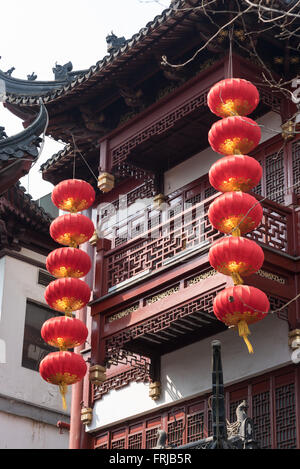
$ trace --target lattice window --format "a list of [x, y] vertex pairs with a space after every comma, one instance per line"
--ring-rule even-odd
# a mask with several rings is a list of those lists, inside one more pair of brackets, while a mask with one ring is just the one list
[[271, 431], [270, 408], [270, 393], [267, 391], [254, 395], [252, 399], [253, 417], [254, 426], [255, 434], [255, 438], [259, 443], [259, 444], [262, 449], [266, 449], [271, 448]]
[[276, 427], [277, 449], [292, 449], [297, 447], [296, 438], [296, 426], [295, 403], [295, 391], [294, 384], [293, 383], [276, 388], [275, 392], [276, 422]]
[[266, 157], [265, 165], [266, 181], [266, 197], [278, 203], [284, 204], [284, 190], [285, 186], [284, 169], [284, 158], [283, 151], [278, 152], [274, 153]]
[[128, 449], [142, 449], [142, 433], [137, 433], [133, 435], [128, 436]]
[[293, 176], [293, 184], [298, 184], [294, 189], [294, 191], [298, 194], [300, 194], [300, 140], [297, 141], [292, 144], [292, 156]]
[[147, 429], [145, 433], [145, 437], [146, 443], [145, 442], [146, 448], [147, 449], [151, 449], [155, 447], [157, 443], [158, 439], [158, 435], [157, 432], [159, 427], [154, 427], [156, 428]]
[[125, 449], [125, 438], [123, 438], [118, 440], [112, 441], [111, 446], [112, 449]]
[[183, 444], [183, 435], [184, 423], [183, 419], [182, 419], [174, 421], [168, 423], [168, 431], [167, 429], [168, 437], [168, 443], [169, 445], [174, 444], [178, 446]]
[[187, 443], [199, 440], [200, 439], [204, 438], [204, 412], [200, 412], [193, 415], [189, 415], [187, 418]]
[[108, 449], [108, 444], [106, 443], [101, 445], [100, 445], [95, 448], [96, 449], [98, 450], [103, 449]]

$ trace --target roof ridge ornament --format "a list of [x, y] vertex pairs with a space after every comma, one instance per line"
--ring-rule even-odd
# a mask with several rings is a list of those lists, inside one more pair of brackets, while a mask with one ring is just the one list
[[111, 34], [108, 34], [106, 38], [107, 46], [107, 51], [110, 55], [111, 54], [115, 52], [124, 45], [125, 45], [126, 41], [125, 37], [124, 36], [120, 37], [117, 37], [111, 30]]

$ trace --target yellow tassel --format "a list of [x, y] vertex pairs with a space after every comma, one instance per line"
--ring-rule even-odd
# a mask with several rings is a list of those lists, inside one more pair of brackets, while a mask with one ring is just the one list
[[244, 283], [243, 279], [242, 278], [239, 274], [240, 273], [232, 272], [231, 274], [232, 280], [233, 278], [234, 285], [240, 285]]
[[239, 337], [243, 337], [243, 338], [247, 346], [248, 350], [249, 353], [252, 354], [254, 353], [252, 346], [249, 340], [248, 341], [248, 336], [250, 333], [247, 322], [245, 320], [241, 320], [238, 324]]
[[233, 235], [231, 236], [241, 236], [241, 232], [239, 228], [237, 227], [233, 229], [231, 234]]
[[67, 410], [66, 400], [67, 386], [65, 383], [59, 385], [59, 388], [62, 398], [63, 409], [66, 410]]

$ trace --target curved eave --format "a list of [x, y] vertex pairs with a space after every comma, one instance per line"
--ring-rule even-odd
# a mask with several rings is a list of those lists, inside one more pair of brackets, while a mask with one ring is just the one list
[[37, 158], [39, 154], [39, 147], [41, 140], [40, 136], [45, 130], [47, 124], [48, 118], [47, 112], [45, 106], [41, 105], [39, 113], [34, 122], [23, 131], [15, 135], [2, 140], [0, 140], [0, 191], [2, 193], [19, 180], [19, 178], [28, 173], [32, 164]]
[[157, 16], [123, 45], [116, 51], [106, 56], [88, 69], [78, 74], [70, 81], [60, 82], [56, 81], [52, 82], [33, 82], [15, 79], [7, 76], [1, 72], [0, 77], [9, 85], [6, 90], [6, 102], [8, 105], [25, 106], [33, 106], [37, 105], [40, 98], [46, 104], [54, 100], [58, 100], [66, 95], [82, 93], [82, 91], [99, 82], [116, 69], [123, 66], [127, 62], [136, 55], [141, 54], [144, 49], [149, 49], [153, 41], [157, 41], [157, 38], [163, 36], [166, 30], [176, 22], [190, 14], [190, 12], [177, 10], [180, 6], [184, 4], [186, 0], [179, 0], [170, 7], [164, 10], [161, 14]]

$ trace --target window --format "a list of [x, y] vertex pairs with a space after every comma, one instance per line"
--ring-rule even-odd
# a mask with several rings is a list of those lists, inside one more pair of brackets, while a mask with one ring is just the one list
[[[249, 404], [248, 415], [254, 422], [255, 438], [262, 449], [287, 449], [298, 448], [297, 443], [296, 394], [296, 384], [300, 378], [300, 373], [297, 367], [291, 366], [233, 385], [225, 389], [225, 397], [227, 412], [227, 418], [231, 424], [237, 421], [236, 408], [244, 399]], [[128, 449], [139, 448], [152, 448], [156, 446], [158, 439], [158, 429], [165, 429], [168, 434], [168, 444], [180, 445], [193, 442], [212, 435], [211, 395], [207, 395], [191, 401], [187, 401], [175, 415], [173, 411], [152, 414], [144, 417], [144, 420], [132, 421], [131, 425], [120, 428], [107, 429], [95, 439], [95, 448], [107, 444], [107, 447]], [[109, 434], [113, 443], [109, 444]]]
[[55, 316], [59, 316], [61, 314], [43, 305], [27, 299], [25, 322], [22, 359], [22, 366], [32, 370], [38, 371], [40, 361], [49, 353], [58, 350], [45, 343], [41, 336], [41, 328], [45, 321]]

